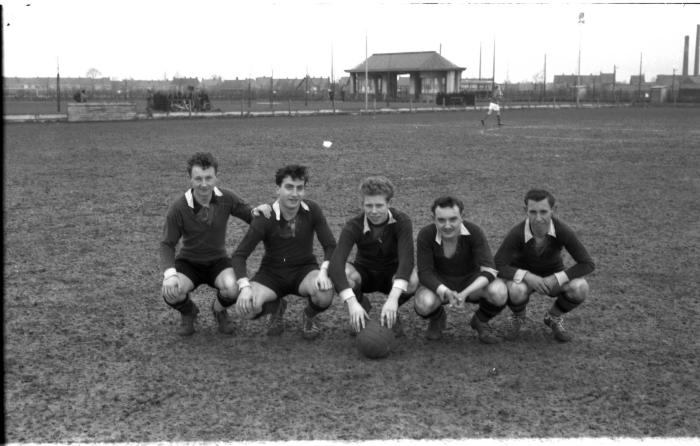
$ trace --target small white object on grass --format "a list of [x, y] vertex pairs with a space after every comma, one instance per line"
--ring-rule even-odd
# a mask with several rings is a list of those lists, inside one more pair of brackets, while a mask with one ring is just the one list
[[323, 147], [325, 148], [329, 148], [331, 147], [333, 143], [330, 141], [327, 140], [323, 141]]

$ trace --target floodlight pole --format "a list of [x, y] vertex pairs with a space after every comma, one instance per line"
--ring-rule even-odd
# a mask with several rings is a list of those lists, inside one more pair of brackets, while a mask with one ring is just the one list
[[672, 91], [671, 93], [673, 97], [674, 101], [674, 105], [676, 105], [675, 88], [675, 79], [676, 69], [674, 66], [672, 74]]
[[366, 34], [366, 38], [365, 53], [366, 57], [365, 62], [365, 109], [367, 112], [368, 108], [368, 45], [367, 32]]
[[481, 67], [482, 69], [482, 45], [480, 41], [479, 58], [479, 68], [478, 79], [481, 80], [482, 72]]
[[580, 89], [580, 78], [581, 56], [581, 47], [582, 33], [582, 29], [581, 25], [584, 23], [583, 18], [583, 13], [579, 14], [578, 26], [579, 33], [578, 46], [578, 55], [577, 72], [576, 93], [575, 91], [576, 97], [576, 106], [579, 107], [579, 103], [580, 101], [579, 97]]
[[59, 114], [61, 110], [60, 91], [60, 77], [59, 60], [57, 56], [57, 74], [56, 78], [57, 102], [57, 111]]
[[638, 99], [641, 103], [642, 101], [641, 91], [642, 75], [642, 58], [643, 54], [641, 52], [640, 54], [639, 74], [638, 79]]
[[616, 85], [616, 65], [614, 65], [613, 68], [613, 78], [612, 89], [613, 103], [617, 104], [616, 103], [616, 91], [615, 93]]
[[542, 100], [543, 103], [545, 101], [546, 91], [546, 74], [547, 60], [547, 56], [545, 52], [544, 57], [543, 77]]
[[495, 39], [494, 37], [493, 45], [493, 49], [492, 70], [492, 78], [491, 91], [493, 91], [495, 87], [495, 70], [496, 50], [496, 44]]

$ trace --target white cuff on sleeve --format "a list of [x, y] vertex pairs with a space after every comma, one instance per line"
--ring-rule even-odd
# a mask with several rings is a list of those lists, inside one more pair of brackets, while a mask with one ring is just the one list
[[340, 290], [339, 296], [342, 300], [344, 302], [348, 302], [346, 301], [352, 298], [355, 297], [353, 290], [351, 288], [347, 288], [341, 291]]
[[408, 283], [406, 280], [402, 279], [395, 279], [392, 286], [393, 288], [397, 288], [399, 289], [405, 293], [407, 292]]
[[519, 269], [518, 269], [515, 274], [513, 280], [516, 283], [521, 283], [525, 276], [528, 271], [527, 270]]
[[564, 271], [562, 271], [554, 274], [560, 286], [562, 286], [568, 282], [570, 281], [570, 280], [567, 275]]
[[323, 261], [320, 267], [321, 270], [326, 270], [327, 272], [329, 265], [330, 261]]
[[444, 284], [440, 284], [436, 290], [436, 294], [442, 299], [444, 299], [445, 293], [448, 289]]
[[251, 287], [249, 279], [246, 277], [245, 277], [237, 280], [237, 282], [239, 289], [241, 289], [245, 287]]
[[164, 279], [167, 279], [171, 277], [172, 276], [176, 276], [177, 274], [177, 272], [175, 268], [173, 267], [166, 269], [164, 273]]

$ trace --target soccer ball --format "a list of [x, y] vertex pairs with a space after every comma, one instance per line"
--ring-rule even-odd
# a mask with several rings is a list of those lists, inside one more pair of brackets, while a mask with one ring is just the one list
[[379, 322], [373, 319], [366, 320], [364, 329], [358, 333], [356, 340], [357, 347], [361, 354], [370, 359], [379, 359], [387, 357], [391, 352], [394, 346], [395, 336], [392, 330], [384, 326], [381, 326]]

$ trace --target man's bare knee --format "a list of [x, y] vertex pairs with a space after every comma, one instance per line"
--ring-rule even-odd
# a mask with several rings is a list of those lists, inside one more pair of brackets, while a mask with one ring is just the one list
[[578, 303], [582, 303], [587, 297], [589, 290], [589, 286], [586, 280], [582, 278], [574, 279], [566, 285], [565, 290], [566, 294], [569, 299]]
[[486, 288], [487, 300], [491, 303], [498, 306], [502, 306], [506, 304], [508, 299], [508, 290], [505, 283], [501, 279], [496, 279], [490, 283]]
[[529, 297], [529, 291], [527, 285], [523, 283], [518, 284], [513, 282], [509, 282], [507, 286], [508, 299], [511, 303], [516, 305], [526, 302]]
[[425, 288], [420, 288], [416, 293], [414, 299], [414, 306], [415, 310], [419, 315], [423, 316], [427, 316], [436, 310], [442, 303], [441, 299], [433, 292]]
[[332, 302], [333, 298], [333, 288], [328, 290], [317, 290], [312, 293], [310, 297], [312, 302], [319, 307], [326, 308], [330, 306]]

